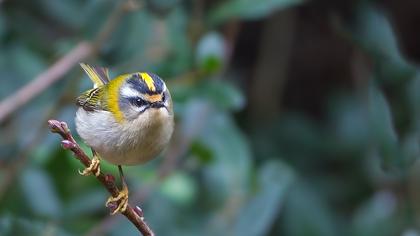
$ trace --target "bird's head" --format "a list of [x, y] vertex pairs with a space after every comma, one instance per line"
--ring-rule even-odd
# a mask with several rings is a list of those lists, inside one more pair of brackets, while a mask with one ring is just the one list
[[110, 82], [109, 91], [112, 95], [113, 92], [116, 96], [110, 96], [109, 103], [114, 104], [115, 109], [110, 110], [116, 110], [115, 115], [120, 116], [120, 119], [129, 121], [143, 117], [151, 117], [151, 114], [172, 115], [172, 103], [171, 96], [163, 80], [158, 76], [152, 73], [135, 73], [118, 76], [115, 80], [115, 83]]

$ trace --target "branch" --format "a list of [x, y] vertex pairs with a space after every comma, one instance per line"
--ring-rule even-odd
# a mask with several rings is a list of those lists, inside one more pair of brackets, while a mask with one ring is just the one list
[[[66, 123], [55, 120], [49, 120], [48, 123], [51, 132], [59, 134], [63, 139], [61, 143], [63, 148], [71, 150], [74, 154], [76, 159], [78, 159], [85, 167], [89, 167], [91, 163], [91, 159], [87, 156], [74, 139]], [[122, 214], [135, 225], [138, 230], [145, 236], [153, 236], [154, 234], [148, 225], [144, 220], [143, 213], [141, 209], [137, 206], [134, 208], [128, 205], [126, 210]], [[103, 174], [102, 172], [96, 177], [113, 197], [118, 197], [119, 190], [115, 183], [115, 177], [110, 174]], [[109, 206], [110, 210], [113, 211], [116, 206]]]

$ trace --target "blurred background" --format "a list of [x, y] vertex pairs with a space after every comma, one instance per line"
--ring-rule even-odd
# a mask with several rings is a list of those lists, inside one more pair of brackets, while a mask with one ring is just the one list
[[[109, 195], [94, 177], [81, 177], [76, 171], [83, 168], [71, 153], [60, 148], [60, 137], [49, 132], [45, 122], [49, 119], [58, 119], [68, 123], [76, 138], [81, 143], [74, 130], [75, 96], [93, 86], [77, 63], [82, 62], [109, 67], [113, 76], [123, 73], [142, 71], [154, 72], [164, 78], [173, 95], [177, 126], [171, 145], [162, 156], [142, 166], [124, 167], [130, 188], [130, 203], [142, 207], [147, 221], [157, 235], [285, 235], [289, 236], [378, 235], [420, 236], [420, 74], [418, 68], [420, 57], [420, 0], [341, 1], [325, 0], [89, 0], [48, 1], [0, 0], [0, 235], [138, 235], [136, 229], [121, 215], [111, 217], [104, 203]], [[102, 169], [117, 176], [117, 168], [102, 161]]]

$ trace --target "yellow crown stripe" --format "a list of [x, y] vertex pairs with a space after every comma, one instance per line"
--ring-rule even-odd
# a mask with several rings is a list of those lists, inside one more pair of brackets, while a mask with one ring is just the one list
[[150, 91], [154, 91], [156, 90], [153, 79], [148, 73], [140, 73], [141, 76], [143, 80], [144, 80]]

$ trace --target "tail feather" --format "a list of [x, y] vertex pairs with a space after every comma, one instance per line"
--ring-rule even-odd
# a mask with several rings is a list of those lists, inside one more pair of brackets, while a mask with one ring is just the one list
[[92, 66], [84, 63], [80, 63], [80, 65], [92, 81], [94, 84], [94, 88], [96, 88], [102, 85], [106, 84], [110, 81], [109, 76], [108, 69], [103, 67], [96, 66]]

